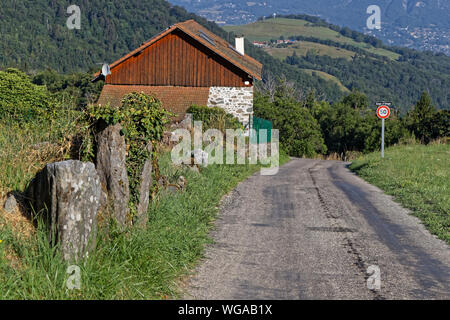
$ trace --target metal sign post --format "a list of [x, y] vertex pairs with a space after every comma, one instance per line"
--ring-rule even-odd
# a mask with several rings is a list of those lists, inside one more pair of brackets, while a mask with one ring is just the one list
[[378, 102], [380, 103], [377, 103], [378, 108], [377, 109], [377, 116], [382, 120], [381, 133], [381, 157], [384, 158], [384, 142], [385, 124], [385, 119], [389, 117], [390, 114], [390, 110], [389, 106], [391, 106], [391, 103], [382, 102]]
[[382, 122], [381, 135], [381, 157], [384, 158], [384, 140], [385, 124], [385, 120], [386, 119], [382, 118]]

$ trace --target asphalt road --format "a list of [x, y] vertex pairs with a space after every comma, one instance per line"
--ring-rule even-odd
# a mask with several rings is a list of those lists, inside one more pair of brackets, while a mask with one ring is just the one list
[[[281, 167], [276, 176], [254, 175], [242, 183], [228, 196], [223, 200], [222, 211], [212, 235], [216, 242], [206, 249], [205, 257], [188, 282], [185, 298], [192, 299], [450, 299], [450, 247], [430, 234], [416, 218], [377, 188], [363, 181], [348, 170], [345, 162], [301, 159], [294, 159]], [[367, 287], [369, 265], [380, 269], [380, 289]], [[373, 273], [369, 282], [376, 277]]]

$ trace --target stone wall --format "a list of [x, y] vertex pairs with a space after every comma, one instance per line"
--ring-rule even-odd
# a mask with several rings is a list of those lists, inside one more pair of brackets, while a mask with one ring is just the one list
[[223, 108], [226, 112], [231, 114], [238, 118], [241, 123], [247, 124], [249, 120], [249, 115], [253, 115], [253, 87], [210, 87], [209, 95], [208, 100], [208, 107], [218, 107]]

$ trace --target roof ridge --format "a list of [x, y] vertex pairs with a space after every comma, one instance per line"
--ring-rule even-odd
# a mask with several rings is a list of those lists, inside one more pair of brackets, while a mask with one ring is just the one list
[[249, 60], [253, 62], [258, 65], [258, 69], [262, 68], [262, 64], [258, 61], [247, 55], [243, 55], [237, 52], [233, 46], [226, 40], [217, 35], [200, 24], [194, 20], [187, 20], [193, 22], [197, 25], [202, 29], [204, 29], [199, 31], [205, 31], [211, 35], [215, 40], [219, 42], [224, 42], [222, 43], [218, 43], [225, 47], [231, 46], [233, 51], [236, 55], [236, 58], [234, 58], [228, 54], [220, 51], [216, 50], [206, 43], [200, 38], [196, 35], [191, 33], [190, 30], [182, 29], [182, 31], [189, 35], [207, 47], [211, 50], [217, 53], [234, 64], [241, 69], [254, 76], [259, 80], [261, 80], [261, 75], [255, 72], [250, 70], [237, 61], [238, 59]]
[[[163, 37], [177, 29], [178, 29], [193, 38], [198, 42], [230, 62], [250, 75], [261, 81], [261, 72], [262, 64], [255, 59], [247, 55], [242, 55], [234, 50], [236, 49], [226, 40], [220, 37], [197, 22], [193, 18], [185, 21], [174, 24], [162, 31], [145, 42], [140, 46], [109, 65], [111, 70], [126, 60], [145, 49]], [[229, 50], [228, 45], [236, 53], [236, 57], [234, 57], [223, 50], [219, 50], [208, 41], [204, 40], [201, 36], [196, 34], [188, 28], [189, 25], [193, 25], [203, 33], [207, 32], [221, 46]], [[244, 65], [240, 60], [250, 62], [256, 66], [253, 67]], [[101, 72], [99, 71], [93, 75], [96, 79], [100, 76]]]

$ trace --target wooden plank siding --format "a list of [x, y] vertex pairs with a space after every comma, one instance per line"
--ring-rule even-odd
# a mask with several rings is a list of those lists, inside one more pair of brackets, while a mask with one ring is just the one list
[[[112, 69], [112, 73], [106, 77], [106, 84], [135, 85], [174, 86], [205, 87], [215, 86], [236, 87], [242, 87], [252, 85], [252, 79], [243, 71], [205, 46], [179, 30], [175, 30], [165, 36]], [[249, 81], [249, 85], [245, 85], [245, 81]]]

